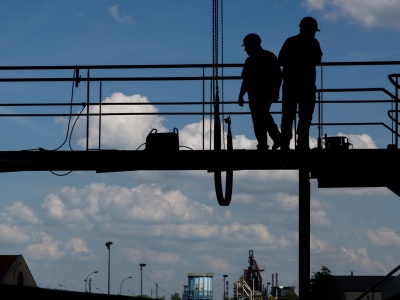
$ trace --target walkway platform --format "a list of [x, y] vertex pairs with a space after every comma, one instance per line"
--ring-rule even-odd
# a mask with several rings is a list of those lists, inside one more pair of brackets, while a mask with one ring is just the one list
[[209, 172], [233, 170], [297, 170], [304, 169], [310, 171], [310, 179], [317, 179], [319, 188], [356, 187], [387, 187], [400, 197], [400, 176], [396, 170], [400, 170], [400, 149], [313, 149], [309, 151], [292, 150], [286, 151], [275, 151], [269, 150], [264, 152], [255, 150], [199, 150], [155, 151], [144, 150], [136, 151], [111, 150], [89, 151], [49, 151], [45, 150], [31, 151], [0, 151], [0, 172], [47, 171], [93, 171], [98, 173], [136, 171], [201, 170]]

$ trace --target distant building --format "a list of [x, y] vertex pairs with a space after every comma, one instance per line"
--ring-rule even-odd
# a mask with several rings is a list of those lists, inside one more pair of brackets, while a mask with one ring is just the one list
[[362, 300], [391, 300], [400, 299], [400, 275], [396, 276], [392, 276], [383, 281], [385, 276], [355, 276], [351, 275], [349, 276], [334, 276], [340, 289], [343, 291], [346, 297], [346, 300], [354, 300], [368, 290], [373, 286], [376, 287], [364, 297], [363, 296]]
[[213, 300], [213, 273], [188, 273], [188, 287], [187, 300]]
[[182, 300], [188, 300], [188, 292], [189, 290], [188, 285], [183, 285], [184, 289], [183, 287]]
[[13, 285], [31, 287], [38, 287], [24, 259], [22, 255], [0, 255], [0, 284]]
[[260, 300], [266, 297], [266, 290], [264, 287], [261, 273], [265, 269], [260, 269], [255, 259], [253, 250], [249, 250], [249, 256], [248, 260], [249, 264], [248, 268], [244, 270], [240, 278], [233, 283], [233, 298], [236, 300]]
[[274, 298], [275, 299], [283, 298], [287, 296], [297, 296], [295, 292], [295, 286], [276, 286], [272, 287], [270, 296]]
[[[128, 296], [100, 294], [83, 292], [69, 291], [62, 289], [56, 289], [42, 288], [38, 287], [22, 255], [0, 255], [0, 299], [29, 299], [52, 300], [56, 299], [61, 300], [79, 299], [92, 300], [104, 299], [111, 300], [119, 300], [128, 298]], [[151, 300], [148, 298], [144, 298], [136, 297], [137, 300]]]

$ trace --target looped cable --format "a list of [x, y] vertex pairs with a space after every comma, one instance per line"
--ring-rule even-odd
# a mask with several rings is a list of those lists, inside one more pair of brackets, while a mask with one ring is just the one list
[[[232, 197], [233, 175], [233, 169], [229, 170], [226, 170], [226, 177], [225, 194], [225, 198], [224, 196], [222, 186], [222, 181], [221, 170], [214, 170], [214, 177], [215, 189], [218, 202], [220, 206], [229, 206]], [[218, 88], [217, 91], [216, 100], [214, 114], [214, 151], [221, 151], [221, 128], [219, 112], [219, 101]], [[228, 124], [227, 145], [227, 150], [232, 152], [233, 148], [231, 129], [231, 121], [230, 116], [224, 120]]]
[[[219, 99], [218, 76], [218, 7], [219, 9], [218, 0], [213, 0], [213, 22], [212, 26], [213, 32], [213, 79], [214, 77], [212, 88], [213, 88], [214, 104], [214, 151], [221, 151], [221, 126], [219, 106], [220, 104]], [[230, 204], [232, 195], [233, 170], [226, 170], [226, 175], [225, 198], [222, 188], [222, 180], [221, 176], [222, 170], [214, 170], [214, 180], [217, 199], [220, 206], [227, 206]], [[232, 143], [231, 126], [230, 128], [231, 121], [229, 116], [225, 121], [228, 125], [228, 133], [227, 137], [228, 141], [227, 150], [230, 151], [233, 149]], [[223, 140], [225, 143], [225, 138], [223, 135]]]

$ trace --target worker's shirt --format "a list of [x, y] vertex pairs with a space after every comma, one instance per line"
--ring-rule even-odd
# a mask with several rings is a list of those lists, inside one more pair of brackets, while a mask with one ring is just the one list
[[246, 87], [249, 101], [257, 101], [261, 100], [275, 101], [279, 99], [279, 92], [282, 80], [281, 70], [276, 56], [271, 52], [261, 48], [261, 49], [254, 54], [248, 57], [245, 61], [241, 76]]
[[279, 63], [283, 68], [282, 73], [284, 82], [299, 85], [297, 84], [315, 86], [316, 76], [316, 65], [320, 64], [323, 53], [322, 52], [318, 40], [315, 38], [306, 37], [300, 34], [287, 38], [280, 51], [278, 58]]

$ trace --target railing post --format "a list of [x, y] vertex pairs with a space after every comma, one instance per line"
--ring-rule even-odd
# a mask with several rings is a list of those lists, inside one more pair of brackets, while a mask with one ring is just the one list
[[395, 97], [396, 96], [395, 102], [396, 120], [395, 124], [396, 126], [395, 133], [396, 131], [395, 138], [395, 143], [397, 149], [398, 147], [398, 131], [399, 123], [398, 125], [399, 120], [398, 118], [399, 114], [398, 109], [399, 109], [398, 92], [399, 88], [398, 87], [398, 78], [396, 75]]
[[90, 79], [89, 81], [90, 75], [90, 71], [88, 68], [87, 73], [87, 95], [86, 112], [87, 119], [86, 126], [86, 151], [90, 150], [89, 149], [89, 117], [90, 95]]

